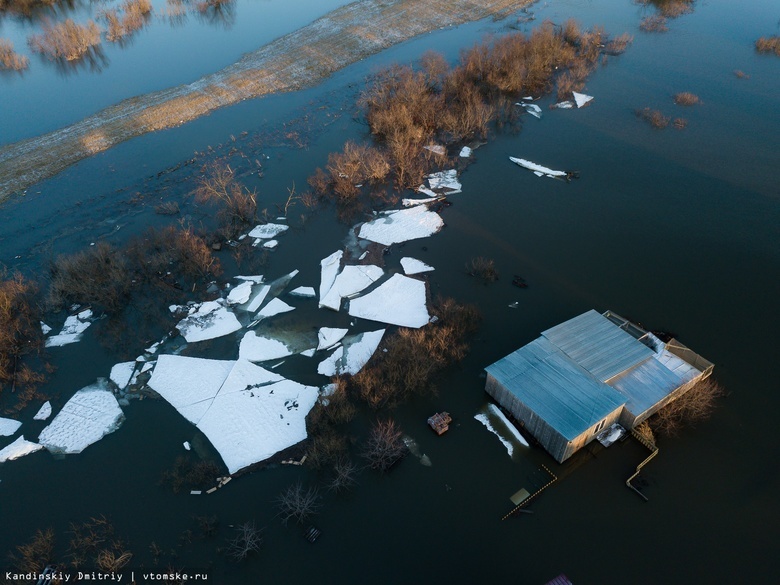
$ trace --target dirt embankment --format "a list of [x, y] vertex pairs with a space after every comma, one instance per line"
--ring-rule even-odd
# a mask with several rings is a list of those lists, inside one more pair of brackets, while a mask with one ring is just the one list
[[528, 4], [532, 0], [360, 0], [336, 10], [305, 27], [278, 39], [250, 54], [228, 67], [191, 83], [128, 99], [69, 126], [47, 134], [0, 148], [0, 202], [11, 194], [50, 177], [78, 161], [129, 139], [151, 131], [177, 126], [224, 106], [272, 93], [298, 90], [315, 84], [333, 72], [402, 41], [432, 30], [509, 12]]

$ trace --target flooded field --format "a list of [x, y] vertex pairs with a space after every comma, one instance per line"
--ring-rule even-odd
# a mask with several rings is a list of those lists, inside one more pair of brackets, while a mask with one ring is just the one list
[[[240, 103], [184, 125], [136, 138], [73, 166], [1, 206], [0, 259], [7, 267], [45, 278], [51, 259], [101, 241], [120, 244], [150, 227], [172, 222], [153, 211], [162, 201], [177, 201], [182, 217], [198, 226], [210, 217], [187, 196], [202, 166], [216, 158], [229, 160], [272, 218], [280, 215], [290, 189], [304, 190], [307, 177], [348, 139], [365, 140], [369, 132], [355, 101], [372, 71], [391, 62], [411, 63], [432, 48], [452, 59], [484, 36], [575, 18], [585, 27], [603, 25], [611, 34], [631, 33], [635, 40], [624, 55], [612, 57], [589, 78], [584, 91], [595, 99], [582, 109], [550, 109], [554, 95], [541, 99], [542, 118], [523, 115], [521, 131], [496, 131], [459, 176], [463, 189], [440, 214], [446, 226], [433, 236], [390, 247], [383, 269], [401, 272], [401, 257], [414, 257], [436, 268], [427, 274], [431, 297], [442, 294], [477, 306], [484, 317], [466, 358], [437, 378], [438, 396], [414, 399], [391, 411], [412, 446], [410, 455], [387, 474], [360, 471], [355, 488], [343, 496], [322, 489], [322, 510], [313, 522], [322, 534], [314, 545], [305, 540], [302, 527], [280, 522], [275, 500], [290, 484], [323, 485], [328, 477], [307, 467], [275, 464], [236, 478], [212, 495], [174, 494], [159, 478], [190, 445], [198, 457], [220, 460], [204, 436], [164, 400], [130, 401], [121, 427], [77, 455], [53, 456], [44, 450], [0, 465], [0, 552], [12, 551], [39, 530], [52, 526], [61, 558], [67, 556], [72, 525], [105, 515], [133, 555], [126, 568], [210, 570], [212, 582], [306, 583], [314, 580], [388, 583], [429, 581], [544, 583], [564, 571], [574, 583], [661, 583], [777, 581], [774, 555], [779, 535], [773, 412], [780, 404], [773, 372], [780, 287], [780, 197], [775, 170], [779, 165], [780, 58], [755, 54], [753, 43], [759, 36], [777, 34], [778, 7], [767, 0], [740, 7], [721, 0], [695, 3], [693, 12], [668, 21], [667, 33], [641, 33], [638, 23], [653, 11], [626, 0], [560, 0], [529, 7], [536, 20], [487, 20], [426, 34], [341, 70], [312, 89]], [[475, 415], [484, 416], [501, 435], [501, 424], [488, 412], [483, 368], [538, 336], [541, 331], [590, 309], [615, 311], [650, 328], [670, 331], [716, 365], [714, 375], [729, 391], [710, 420], [659, 442], [660, 453], [641, 474], [645, 503], [623, 483], [648, 452], [634, 440], [558, 464], [541, 449], [492, 432]], [[299, 269], [291, 286], [319, 286], [322, 258], [346, 246], [349, 228], [366, 217], [340, 222], [332, 206], [311, 212], [299, 203], [287, 212], [288, 229], [259, 271], [269, 281]], [[57, 412], [76, 391], [107, 375], [115, 363], [135, 358], [147, 345], [106, 345], [97, 320], [76, 344], [49, 350], [55, 370], [45, 388]], [[317, 301], [280, 296], [296, 310], [273, 318], [269, 328], [351, 327], [349, 314], [316, 309]], [[248, 521], [264, 529], [260, 552], [239, 564], [226, 559], [225, 550], [238, 525]], [[273, 371], [303, 384], [324, 385], [314, 360], [294, 355]], [[500, 520], [514, 506], [509, 498], [522, 488], [534, 491], [550, 480], [542, 465], [560, 478], [528, 506], [533, 513]], [[571, 183], [539, 176], [508, 161], [509, 155], [580, 174]], [[634, 114], [646, 106], [688, 121], [685, 130], [653, 128]], [[493, 259], [499, 279], [486, 284], [467, 274], [466, 263], [476, 255]], [[235, 338], [197, 348], [201, 358], [236, 360]], [[427, 427], [426, 418], [442, 410], [453, 415], [449, 432], [439, 437]], [[25, 438], [35, 441], [46, 423], [32, 420], [37, 404], [21, 415]], [[362, 438], [377, 415], [363, 408], [348, 429]], [[686, 90], [701, 97], [701, 105], [676, 106], [671, 96]], [[229, 277], [237, 272], [227, 250], [217, 253]], [[20, 138], [27, 132], [2, 112], [2, 123]], [[200, 517], [218, 517], [216, 531], [204, 531]], [[563, 534], [583, 534], [573, 546], [562, 547]], [[528, 288], [512, 286], [514, 275], [521, 275]], [[360, 321], [361, 331], [379, 328], [374, 322]], [[157, 324], [164, 332], [177, 321]]]

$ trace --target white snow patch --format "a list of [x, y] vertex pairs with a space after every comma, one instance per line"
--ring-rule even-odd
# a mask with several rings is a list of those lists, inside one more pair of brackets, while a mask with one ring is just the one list
[[267, 249], [275, 249], [278, 245], [278, 241], [276, 240], [269, 240], [265, 242], [264, 241], [263, 247]]
[[513, 437], [523, 445], [527, 447], [530, 445], [518, 430], [507, 418], [501, 410], [494, 404], [489, 404], [488, 411], [494, 415], [502, 421], [506, 428], [512, 435]]
[[428, 210], [426, 206], [417, 206], [406, 209], [390, 212], [383, 216], [362, 225], [359, 232], [359, 237], [388, 246], [397, 243], [429, 236], [437, 232], [443, 227], [444, 223], [439, 215]]
[[340, 341], [341, 341], [348, 331], [348, 329], [323, 327], [318, 330], [318, 345], [316, 351], [329, 349], [334, 346]]
[[313, 287], [300, 286], [292, 290], [289, 294], [293, 296], [296, 296], [308, 298], [312, 298], [316, 296], [316, 293]]
[[380, 267], [373, 265], [348, 265], [338, 274], [328, 292], [319, 302], [319, 307], [326, 307], [339, 312], [342, 299], [354, 295], [368, 287], [382, 277], [384, 273]]
[[88, 309], [75, 315], [67, 317], [62, 329], [60, 333], [47, 338], [45, 342], [45, 347], [56, 347], [77, 342], [80, 340], [82, 334], [91, 324], [92, 311]]
[[12, 419], [0, 417], [0, 436], [12, 436], [18, 430], [22, 423], [18, 421]]
[[322, 299], [326, 296], [333, 284], [339, 271], [340, 263], [343, 255], [343, 251], [339, 250], [328, 256], [320, 262], [321, 268], [321, 280], [319, 290], [319, 298]]
[[246, 303], [251, 296], [254, 282], [250, 281], [243, 281], [242, 283], [236, 286], [231, 290], [226, 299], [228, 305], [234, 305]]
[[40, 321], [41, 328], [43, 335], [46, 335], [52, 331], [52, 328], [42, 321]]
[[442, 156], [446, 155], [446, 150], [444, 146], [442, 145], [432, 144], [434, 145], [428, 145], [424, 146], [424, 149], [426, 149], [438, 155]]
[[457, 169], [451, 169], [449, 170], [441, 171], [428, 175], [428, 181], [431, 190], [444, 189], [448, 190], [449, 195], [450, 194], [460, 193], [462, 186], [457, 177]]
[[349, 341], [345, 340], [344, 345], [338, 348], [327, 358], [318, 365], [318, 373], [328, 376], [338, 375], [347, 373], [353, 375], [358, 373], [375, 352], [386, 330], [382, 329], [374, 331], [362, 333], [355, 336]]
[[409, 257], [403, 257], [400, 261], [402, 267], [406, 275], [416, 274], [435, 270], [433, 267], [419, 260]]
[[464, 158], [468, 158], [472, 155], [472, 151], [473, 152], [471, 148], [467, 146], [464, 146], [459, 153], [459, 157]]
[[473, 417], [480, 422], [491, 432], [495, 434], [506, 448], [510, 457], [512, 456], [514, 451], [514, 447], [510, 441], [501, 436], [491, 424], [487, 415], [482, 413], [477, 414]]
[[177, 327], [184, 338], [189, 343], [222, 337], [241, 329], [241, 325], [235, 315], [216, 301], [209, 301], [204, 303], [193, 313], [178, 323]]
[[52, 412], [52, 407], [50, 402], [46, 401], [41, 407], [38, 411], [33, 418], [33, 420], [47, 420], [51, 416]]
[[249, 232], [249, 237], [261, 239], [272, 239], [289, 229], [289, 226], [280, 224], [269, 223], [267, 224], [259, 225]]
[[42, 445], [25, 440], [24, 436], [20, 436], [15, 441], [8, 445], [0, 451], [0, 463], [17, 459], [21, 457], [37, 451], [43, 449]]
[[559, 177], [565, 177], [566, 173], [562, 171], [553, 170], [524, 159], [512, 157], [508, 157], [511, 161], [522, 167], [532, 171], [538, 176]]
[[352, 316], [407, 327], [419, 328], [428, 323], [430, 318], [426, 305], [426, 288], [424, 282], [398, 274], [395, 274], [387, 281], [368, 294], [350, 301], [348, 313]]
[[293, 351], [285, 344], [281, 341], [256, 334], [254, 331], [250, 331], [245, 334], [240, 343], [239, 350], [239, 358], [255, 362], [267, 361], [292, 355]]
[[563, 109], [572, 109], [574, 106], [573, 102], [569, 101], [563, 101], [557, 103], [553, 105], [553, 107]]
[[291, 306], [278, 298], [274, 298], [261, 310], [255, 316], [261, 319], [270, 317], [279, 314], [295, 310], [295, 307]]
[[129, 361], [116, 364], [112, 367], [109, 377], [111, 381], [115, 383], [120, 390], [124, 389], [128, 384], [133, 374], [136, 363], [135, 361]]
[[577, 108], [581, 108], [582, 107], [589, 102], [594, 99], [593, 96], [588, 95], [576, 92], [572, 92], [573, 97], [576, 104]]
[[68, 401], [52, 421], [40, 434], [39, 443], [54, 453], [79, 453], [87, 447], [118, 428], [124, 419], [124, 415], [115, 397], [103, 381], [80, 390]]

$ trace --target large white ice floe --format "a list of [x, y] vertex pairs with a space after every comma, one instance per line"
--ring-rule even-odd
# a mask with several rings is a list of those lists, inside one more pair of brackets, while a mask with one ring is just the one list
[[115, 383], [120, 390], [124, 389], [129, 383], [135, 370], [136, 362], [134, 361], [129, 361], [116, 364], [112, 367], [109, 377], [111, 381]]
[[405, 274], [409, 275], [421, 273], [435, 270], [433, 267], [419, 260], [409, 257], [402, 257], [400, 262]]
[[75, 315], [67, 317], [62, 329], [59, 334], [48, 337], [45, 342], [45, 347], [56, 347], [74, 343], [79, 341], [83, 332], [91, 325], [91, 320], [93, 315], [91, 310], [87, 309]]
[[331, 348], [339, 342], [345, 336], [348, 331], [346, 328], [341, 328], [321, 327], [318, 332], [318, 345], [316, 349], [317, 351]]
[[217, 370], [210, 380], [198, 382], [198, 392], [190, 396], [186, 391], [186, 385], [181, 382], [182, 375], [196, 382], [188, 372], [192, 369], [194, 359], [177, 356], [162, 356], [149, 385], [202, 431], [219, 453], [231, 474], [263, 460], [307, 438], [305, 418], [317, 399], [319, 389], [291, 381], [265, 369], [240, 359], [236, 362], [218, 362], [212, 367], [210, 363], [216, 360], [200, 360], [199, 370]]
[[576, 92], [572, 92], [573, 98], [578, 109], [582, 107], [589, 102], [594, 99], [593, 96], [588, 95]]
[[232, 288], [226, 299], [227, 303], [230, 305], [242, 304], [247, 302], [251, 296], [254, 282], [249, 281], [243, 281], [242, 283]]
[[180, 322], [177, 327], [182, 335], [189, 343], [222, 337], [241, 329], [241, 325], [236, 316], [217, 301], [209, 301], [201, 304], [199, 308]]
[[47, 420], [51, 416], [52, 412], [52, 407], [50, 401], [46, 401], [41, 407], [38, 411], [33, 418], [33, 420]]
[[342, 299], [351, 297], [369, 286], [381, 278], [384, 274], [383, 270], [378, 266], [372, 265], [346, 265], [337, 276], [326, 295], [319, 300], [319, 307], [326, 307], [339, 312]]
[[321, 278], [319, 290], [319, 298], [323, 299], [333, 285], [339, 271], [341, 260], [343, 255], [343, 251], [339, 250], [320, 261], [321, 269]]
[[338, 347], [332, 354], [318, 365], [318, 373], [327, 376], [346, 374], [356, 375], [368, 361], [376, 350], [386, 330], [382, 329], [374, 331], [362, 333], [345, 340], [342, 346]]
[[245, 334], [240, 343], [239, 348], [239, 358], [255, 362], [267, 361], [281, 358], [294, 354], [293, 350], [281, 341], [261, 335], [257, 335], [254, 331], [250, 331]]
[[108, 390], [105, 382], [100, 381], [95, 384], [84, 388], [76, 392], [39, 436], [39, 443], [54, 453], [79, 453], [87, 447], [118, 428], [124, 420], [124, 415], [113, 393]]
[[274, 239], [283, 232], [287, 230], [289, 226], [280, 224], [270, 223], [267, 224], [259, 225], [249, 232], [249, 237], [260, 239]]
[[484, 412], [477, 413], [474, 418], [480, 422], [491, 432], [496, 435], [507, 450], [509, 455], [513, 455], [516, 443], [527, 447], [528, 443], [525, 439], [501, 411], [500, 409], [493, 404], [489, 404]]
[[427, 177], [430, 189], [434, 191], [440, 190], [444, 191], [448, 194], [453, 194], [460, 193], [462, 186], [457, 177], [457, 169], [451, 169], [449, 170], [441, 171], [428, 175]]
[[313, 287], [300, 286], [288, 292], [291, 296], [295, 296], [307, 298], [312, 298], [316, 296], [316, 292]]
[[351, 300], [349, 304], [349, 312], [351, 316], [407, 327], [418, 328], [423, 326], [429, 322], [430, 318], [426, 305], [426, 288], [424, 282], [395, 273], [391, 278], [369, 293], [361, 297]]
[[291, 306], [278, 298], [274, 298], [261, 310], [256, 315], [257, 318], [267, 318], [279, 314], [292, 311], [296, 308]]
[[553, 178], [562, 177], [566, 177], [567, 172], [554, 170], [532, 162], [524, 159], [512, 157], [510, 155], [509, 160], [522, 167], [532, 171], [538, 176], [545, 176]]
[[361, 238], [376, 242], [386, 246], [415, 239], [426, 237], [438, 232], [443, 226], [444, 222], [438, 214], [429, 210], [426, 206], [422, 205], [401, 210], [389, 212], [369, 222], [364, 223], [360, 228], [358, 235]]
[[8, 445], [0, 451], [0, 463], [20, 458], [21, 457], [37, 451], [43, 449], [43, 445], [28, 441], [23, 436], [19, 436], [15, 441]]
[[18, 421], [12, 419], [0, 417], [0, 436], [12, 436], [18, 430], [22, 423]]

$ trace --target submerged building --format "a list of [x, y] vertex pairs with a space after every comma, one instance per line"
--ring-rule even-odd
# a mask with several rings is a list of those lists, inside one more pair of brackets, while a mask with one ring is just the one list
[[604, 429], [616, 422], [627, 429], [632, 429], [668, 403], [682, 395], [697, 382], [711, 374], [714, 365], [673, 339], [665, 343], [651, 333], [609, 311], [602, 314], [592, 310], [545, 331], [535, 340], [487, 367], [486, 391], [516, 418], [557, 461], [562, 462], [591, 441]]

